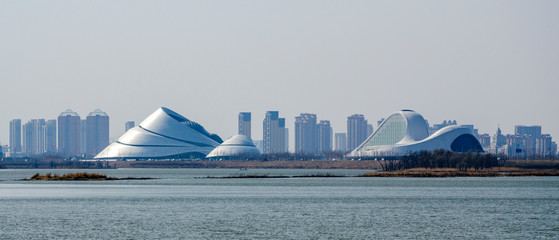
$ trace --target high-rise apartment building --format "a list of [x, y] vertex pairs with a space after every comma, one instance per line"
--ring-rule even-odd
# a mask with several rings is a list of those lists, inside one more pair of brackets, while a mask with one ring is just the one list
[[81, 119], [80, 122], [80, 139], [81, 137], [80, 149], [79, 153], [82, 154], [84, 154], [86, 150], [87, 138], [87, 120], [85, 119]]
[[335, 151], [339, 151], [346, 152], [347, 150], [346, 137], [346, 133], [335, 133]]
[[[377, 127], [379, 127], [385, 119], [386, 118], [382, 118], [378, 121], [377, 122]], [[429, 125], [428, 122], [427, 125]]]
[[542, 135], [541, 126], [536, 125], [532, 126], [516, 125], [515, 128], [515, 135], [529, 135], [535, 138], [539, 138]]
[[528, 136], [533, 139], [528, 143], [532, 146], [526, 146], [527, 149], [531, 149], [533, 152], [528, 152], [529, 156], [533, 156], [535, 158], [544, 158], [553, 156], [556, 153], [552, 153], [552, 137], [548, 134], [542, 134], [541, 126], [537, 125], [529, 126], [519, 125], [515, 125], [515, 135], [520, 136]]
[[32, 128], [31, 124], [26, 123], [22, 125], [22, 151], [23, 155], [31, 155], [32, 147]]
[[332, 129], [330, 123], [330, 121], [326, 120], [321, 120], [318, 125], [318, 150], [321, 152], [327, 152], [332, 151]]
[[371, 135], [374, 131], [373, 125], [371, 124], [367, 124], [367, 137]]
[[316, 153], [318, 150], [317, 119], [315, 114], [303, 113], [299, 116], [295, 117], [295, 153]]
[[106, 147], [108, 146], [109, 142], [109, 116], [104, 112], [98, 109], [97, 108], [86, 117], [86, 148], [85, 152], [87, 156], [92, 156], [96, 155]]
[[10, 121], [10, 150], [11, 155], [12, 154], [17, 153], [21, 153], [22, 151], [22, 144], [21, 140], [22, 136], [21, 121], [21, 119], [14, 119]]
[[487, 148], [490, 146], [491, 142], [491, 138], [489, 134], [482, 134], [477, 137], [482, 147]]
[[268, 111], [264, 120], [263, 121], [263, 153], [267, 154], [272, 153], [281, 153], [286, 152], [287, 146], [286, 132], [285, 123], [285, 118], [279, 118], [279, 111]]
[[23, 139], [24, 137], [23, 152], [27, 155], [37, 155], [46, 152], [46, 141], [45, 132], [46, 128], [45, 127], [46, 124], [44, 119], [32, 119], [23, 125], [23, 133], [24, 131]]
[[57, 142], [56, 144], [57, 138], [57, 125], [56, 120], [52, 119], [51, 120], [47, 120], [45, 126], [44, 125], [45, 137], [45, 145], [46, 143], [45, 151], [49, 153], [56, 153], [57, 151]]
[[541, 137], [536, 138], [535, 141], [535, 153], [536, 157], [542, 158], [544, 159], [548, 158], [553, 157], [556, 151], [556, 148], [555, 151], [552, 147], [552, 137], [548, 134], [543, 134], [539, 136]]
[[125, 124], [125, 132], [129, 130], [130, 129], [135, 127], [135, 122], [133, 121], [127, 121]]
[[[284, 137], [283, 152], [289, 152], [289, 129], [286, 127], [284, 127]], [[283, 125], [285, 126], [285, 118], [283, 121]]]
[[359, 114], [355, 114], [348, 117], [347, 122], [347, 146], [350, 151], [357, 147], [366, 140], [367, 136], [367, 124], [368, 124], [363, 115]]
[[[497, 132], [492, 139], [490, 148], [488, 148], [488, 152], [498, 154], [504, 154], [511, 158], [524, 159], [542, 159], [554, 157], [557, 151], [556, 148], [556, 143], [552, 141], [552, 137], [548, 134], [542, 134], [541, 126], [536, 125], [534, 126], [529, 126], [517, 125], [515, 128], [515, 134], [502, 135], [500, 128], [498, 128]], [[478, 138], [487, 137], [483, 134], [478, 136]]]
[[81, 140], [81, 120], [79, 115], [68, 108], [66, 111], [61, 113], [58, 118], [58, 149], [60, 153], [69, 156], [76, 155], [80, 154]]
[[505, 138], [506, 143], [503, 147], [504, 152], [507, 156], [515, 158], [529, 158], [534, 156], [535, 139], [530, 135], [524, 134], [526, 135], [518, 135], [506, 135]]
[[248, 136], [250, 139], [251, 137], [251, 113], [249, 112], [240, 112], [238, 116], [238, 134]]

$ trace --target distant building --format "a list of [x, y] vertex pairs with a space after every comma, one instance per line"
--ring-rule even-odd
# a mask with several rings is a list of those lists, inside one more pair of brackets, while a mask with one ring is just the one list
[[218, 159], [231, 160], [236, 159], [240, 160], [247, 159], [251, 159], [256, 157], [260, 155], [260, 152], [249, 137], [244, 135], [235, 135], [222, 143], [217, 147], [210, 152], [206, 157], [212, 159]]
[[46, 152], [46, 147], [45, 126], [46, 124], [44, 119], [32, 119], [23, 125], [24, 133], [24, 143], [23, 150], [26, 155], [38, 155]]
[[438, 124], [433, 124], [433, 126], [429, 126], [427, 120], [426, 122], [429, 127], [428, 130], [429, 135], [431, 135], [435, 132], [445, 127], [453, 125], [457, 125], [457, 124], [456, 120], [444, 120], [442, 123]]
[[125, 124], [125, 132], [129, 130], [130, 129], [135, 127], [135, 122], [133, 121], [127, 121]]
[[321, 120], [318, 125], [318, 151], [323, 152], [327, 152], [332, 151], [332, 129], [330, 123], [330, 121], [326, 120]]
[[477, 137], [479, 141], [482, 146], [482, 147], [486, 148], [490, 146], [491, 144], [491, 138], [489, 134], [480, 134], [482, 135], [478, 135], [478, 137]]
[[106, 147], [109, 145], [109, 116], [104, 112], [98, 109], [96, 109], [88, 115], [86, 119], [86, 149], [85, 153], [89, 156], [92, 156], [96, 155]]
[[[382, 118], [378, 121], [377, 122], [377, 127], [380, 126], [385, 119], [386, 118]], [[428, 126], [428, 123], [427, 124]]]
[[[516, 125], [515, 128], [515, 133], [513, 134], [520, 136], [524, 135], [528, 136], [533, 139], [531, 139], [528, 143], [532, 145], [525, 148], [530, 150], [531, 151], [526, 153], [527, 157], [532, 156], [537, 156], [539, 157], [545, 155], [545, 150], [542, 148], [536, 149], [536, 141], [541, 142], [543, 143], [543, 139], [540, 139], [542, 136], [541, 126], [537, 126], [537, 125], [532, 126]], [[550, 143], [549, 143], [547, 149], [551, 148], [550, 147]], [[550, 140], [549, 142], [551, 142], [551, 138]]]
[[354, 158], [371, 157], [390, 157], [406, 155], [423, 151], [433, 151], [437, 149], [442, 149], [457, 152], [484, 152], [477, 138], [473, 134], [472, 129], [464, 126], [448, 126], [443, 128], [431, 135], [428, 134], [428, 125], [424, 118], [419, 114], [411, 110], [406, 109], [394, 113], [387, 118], [379, 127], [375, 133], [370, 136], [347, 156]]
[[470, 124], [464, 124], [460, 125], [460, 126], [468, 128], [472, 130], [474, 135], [474, 136], [478, 137], [479, 135], [479, 130], [474, 127], [474, 125]]
[[263, 121], [263, 154], [276, 153], [280, 153], [287, 152], [288, 140], [288, 133], [285, 127], [285, 118], [279, 118], [279, 111], [268, 111], [264, 120]]
[[545, 159], [554, 157], [557, 151], [556, 147], [556, 143], [552, 141], [552, 137], [548, 134], [542, 134], [541, 126], [530, 126], [516, 125], [514, 134], [503, 135], [498, 127], [497, 133], [492, 140], [489, 152], [496, 154], [504, 154], [511, 158], [522, 159]]
[[46, 146], [45, 148], [46, 152], [51, 153], [56, 153], [57, 151], [57, 124], [56, 120], [52, 119], [46, 121], [46, 125], [44, 126], [45, 130], [45, 142]]
[[506, 140], [504, 135], [502, 133], [500, 127], [498, 127], [498, 128], [495, 135], [493, 136], [492, 143], [491, 143], [493, 148], [494, 148], [496, 152], [495, 151], [496, 155], [498, 152], [498, 148], [506, 144]]
[[[289, 152], [289, 130], [286, 126], [284, 129], [284, 137], [283, 152]], [[285, 124], [285, 118], [284, 120], [284, 126]]]
[[373, 125], [371, 124], [367, 124], [367, 137], [371, 135], [374, 131]]
[[530, 135], [513, 135], [505, 135], [506, 144], [502, 148], [503, 153], [510, 157], [515, 158], [529, 158], [534, 156], [535, 151], [534, 150], [535, 143], [535, 139]]
[[22, 126], [22, 152], [24, 156], [26, 156], [31, 155], [32, 147], [32, 127], [30, 123], [28, 122], [29, 123], [24, 123]]
[[541, 134], [539, 138], [535, 138], [535, 153], [536, 157], [545, 159], [548, 158], [554, 157], [555, 153], [558, 150], [554, 149], [553, 150], [552, 137], [548, 134]]
[[218, 135], [209, 133], [203, 126], [165, 107], [161, 107], [150, 115], [137, 126], [123, 134], [119, 139], [108, 146], [97, 154], [94, 159], [133, 159], [137, 160], [160, 159], [202, 159], [223, 142]]
[[295, 118], [295, 153], [316, 153], [318, 150], [317, 120], [315, 114], [303, 113]]
[[80, 147], [79, 154], [84, 154], [86, 150], [87, 138], [87, 120], [85, 119], [81, 119], [80, 122], [80, 134], [81, 142]]
[[339, 151], [346, 152], [347, 150], [346, 137], [346, 133], [335, 133], [335, 151]]
[[251, 113], [249, 112], [240, 112], [238, 116], [238, 133], [239, 135], [243, 135], [248, 137], [251, 138]]
[[530, 135], [535, 138], [538, 138], [542, 136], [541, 126], [536, 125], [532, 126], [516, 125], [515, 128], [515, 135]]
[[22, 145], [21, 141], [22, 135], [21, 123], [21, 119], [14, 119], [10, 121], [10, 148], [9, 146], [10, 151], [9, 151], [11, 154], [20, 153], [22, 152]]
[[352, 150], [359, 146], [367, 137], [367, 124], [368, 124], [363, 115], [359, 114], [355, 114], [348, 117], [347, 122], [347, 144], [348, 150]]
[[68, 156], [72, 156], [80, 154], [81, 140], [81, 120], [79, 115], [68, 108], [66, 111], [61, 113], [58, 118], [58, 149], [61, 154]]

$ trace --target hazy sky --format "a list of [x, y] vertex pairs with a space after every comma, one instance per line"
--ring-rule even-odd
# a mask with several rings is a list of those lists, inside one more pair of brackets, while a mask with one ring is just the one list
[[330, 120], [335, 132], [345, 132], [347, 116], [360, 112], [372, 123], [403, 108], [416, 110], [432, 124], [451, 118], [461, 124], [474, 124], [483, 133], [493, 134], [499, 124], [504, 133], [513, 133], [515, 124], [542, 125], [543, 132], [559, 138], [559, 1], [304, 1], [70, 1], [0, 1], [0, 72], [1, 90], [0, 143], [9, 144], [9, 120], [20, 117], [24, 123], [33, 118], [54, 119], [68, 107], [84, 117], [98, 107], [110, 116], [110, 136], [117, 138], [123, 133], [125, 121], [133, 120], [138, 123], [161, 106], [165, 106], [204, 126], [209, 131], [226, 138], [237, 133], [237, 116], [240, 111], [252, 111], [253, 139], [262, 139], [262, 122], [266, 110], [278, 110], [290, 129], [291, 146], [293, 142], [294, 117], [304, 112], [316, 113], [319, 120]]

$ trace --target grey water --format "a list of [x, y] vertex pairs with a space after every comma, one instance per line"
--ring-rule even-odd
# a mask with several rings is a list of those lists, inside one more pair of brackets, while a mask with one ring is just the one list
[[243, 174], [298, 175], [329, 173], [337, 175], [355, 176], [368, 172], [363, 170], [298, 170], [252, 169], [241, 171], [237, 169], [133, 169], [87, 170], [116, 177], [153, 177], [158, 179], [142, 180], [67, 182], [23, 182], [17, 180], [31, 177], [35, 172], [60, 174], [85, 170], [0, 170], [0, 239], [272, 239], [559, 239], [559, 177], [441, 178], [364, 178], [360, 177], [326, 178], [207, 179], [206, 176], [226, 176]]

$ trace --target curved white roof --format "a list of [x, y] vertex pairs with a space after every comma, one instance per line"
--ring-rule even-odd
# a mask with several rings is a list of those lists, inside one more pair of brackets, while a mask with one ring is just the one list
[[222, 143], [222, 144], [213, 150], [206, 156], [207, 158], [220, 157], [248, 156], [252, 156], [259, 155], [260, 151], [256, 147], [253, 142], [250, 138], [244, 135], [235, 135]]
[[349, 154], [349, 156], [393, 156], [404, 155], [409, 153], [423, 150], [427, 150], [431, 151], [437, 149], [455, 150], [459, 146], [466, 146], [462, 136], [468, 136], [468, 144], [472, 144], [481, 147], [473, 135], [473, 130], [469, 128], [454, 125], [443, 128], [429, 136], [427, 123], [421, 115], [411, 110], [403, 110], [395, 113], [385, 120], [374, 133], [370, 136], [358, 147]]
[[164, 107], [158, 109], [144, 120], [140, 125], [129, 130], [125, 133], [115, 142], [111, 144], [99, 153], [95, 158], [98, 159], [123, 159], [181, 157], [188, 156], [203, 157], [220, 144], [214, 139], [221, 140], [215, 135], [211, 135], [201, 126]]

